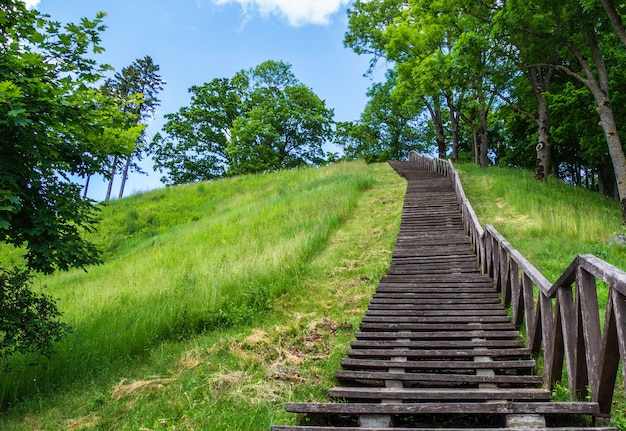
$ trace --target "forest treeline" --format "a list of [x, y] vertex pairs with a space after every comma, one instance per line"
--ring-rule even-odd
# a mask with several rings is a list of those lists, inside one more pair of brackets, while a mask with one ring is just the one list
[[[567, 0], [556, 2], [540, 0], [469, 1], [465, 0], [357, 0], [349, 11], [349, 28], [345, 36], [345, 46], [371, 59], [369, 73], [386, 70], [386, 82], [372, 86], [369, 103], [359, 122], [344, 124], [339, 130], [352, 141], [348, 146], [348, 154], [357, 154], [372, 149], [379, 130], [370, 110], [378, 111], [376, 100], [382, 89], [389, 97], [386, 109], [409, 114], [406, 118], [422, 125], [420, 143], [426, 151], [434, 141], [439, 157], [472, 160], [484, 167], [490, 164], [534, 169], [536, 179], [544, 181], [551, 175], [598, 191], [626, 202], [626, 163], [622, 142], [625, 123], [625, 87], [626, 35], [622, 18], [626, 12], [626, 4], [609, 0]], [[390, 128], [388, 135], [389, 149], [401, 141], [399, 129]], [[626, 207], [623, 203], [623, 217], [626, 221]]]

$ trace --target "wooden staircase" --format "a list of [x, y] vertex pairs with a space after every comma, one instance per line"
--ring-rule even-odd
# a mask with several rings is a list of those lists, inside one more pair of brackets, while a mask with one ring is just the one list
[[285, 411], [307, 415], [308, 426], [272, 426], [273, 431], [318, 431], [368, 429], [373, 430], [444, 429], [448, 430], [507, 429], [613, 430], [594, 426], [599, 413], [598, 404], [589, 402], [551, 402], [551, 392], [543, 388], [543, 378], [534, 374], [536, 365], [500, 300], [492, 279], [480, 272], [475, 254], [462, 224], [458, 203], [449, 178], [430, 172], [420, 171], [413, 162], [391, 162], [393, 168], [408, 181], [401, 226], [388, 275], [381, 279], [346, 358], [341, 361], [342, 369], [335, 373], [339, 385], [327, 392], [334, 402], [324, 403], [288, 403]]

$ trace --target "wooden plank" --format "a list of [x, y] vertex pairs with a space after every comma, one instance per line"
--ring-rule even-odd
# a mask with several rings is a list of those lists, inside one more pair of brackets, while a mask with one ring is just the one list
[[[451, 309], [455, 311], [464, 310], [476, 310], [477, 305], [472, 303], [450, 304], [409, 304], [393, 302], [391, 303], [375, 302], [369, 304], [368, 311], [383, 310], [448, 310], [449, 314]], [[480, 303], [480, 310], [496, 310], [505, 311], [499, 303]]]
[[[427, 360], [409, 361], [402, 362], [402, 367], [406, 370], [421, 370], [432, 369], [442, 371], [456, 370], [461, 371], [465, 370], [488, 369], [504, 370], [505, 369], [533, 369], [536, 365], [535, 361], [531, 359], [515, 360], [500, 361], [496, 360], [489, 362], [481, 362], [460, 360], [438, 361]], [[349, 369], [385, 369], [397, 367], [398, 361], [344, 358], [341, 361], [341, 367]]]
[[448, 374], [426, 373], [411, 373], [373, 372], [359, 371], [339, 370], [335, 372], [335, 377], [340, 380], [373, 380], [377, 381], [394, 380], [405, 382], [456, 383], [487, 383], [535, 385], [539, 385], [543, 383], [543, 379], [541, 376], [523, 375], [487, 375], [465, 374]]
[[378, 340], [357, 340], [350, 343], [351, 347], [355, 349], [360, 348], [365, 348], [369, 349], [376, 348], [387, 349], [396, 348], [419, 349], [442, 349], [446, 348], [455, 349], [465, 349], [479, 347], [493, 347], [500, 348], [521, 347], [524, 345], [522, 340], [485, 340], [478, 339], [474, 340], [436, 340], [414, 341]]
[[[456, 320], [470, 318], [490, 319], [499, 317], [503, 317], [508, 321], [508, 313], [500, 307], [495, 309], [457, 309], [451, 308], [437, 309], [433, 306], [426, 306], [429, 308], [424, 308], [417, 306], [406, 308], [391, 306], [376, 308], [366, 311], [367, 318], [372, 317], [378, 317], [385, 318], [389, 317], [400, 318], [421, 318], [419, 317], [445, 318], [449, 320]], [[449, 316], [452, 312], [455, 316]]]
[[499, 301], [499, 295], [495, 292], [481, 292], [472, 290], [471, 292], [457, 291], [454, 289], [439, 291], [422, 291], [400, 290], [398, 291], [378, 290], [373, 294], [372, 298], [381, 299], [396, 299], [430, 301], [444, 301], [450, 299], [469, 299], [484, 300], [488, 299], [494, 301]]
[[450, 331], [454, 330], [459, 331], [470, 331], [478, 328], [486, 330], [513, 330], [517, 328], [510, 322], [504, 323], [485, 323], [472, 325], [463, 322], [451, 323], [401, 323], [379, 322], [361, 322], [360, 329], [370, 331], [389, 331], [393, 330], [400, 331], [430, 331], [441, 330]]
[[440, 304], [443, 305], [466, 304], [474, 304], [477, 306], [485, 304], [499, 304], [499, 298], [478, 298], [474, 299], [468, 298], [413, 298], [409, 297], [405, 298], [382, 298], [376, 297], [371, 299], [370, 304], [412, 304], [416, 306], [421, 304], [426, 305]]
[[467, 403], [415, 403], [393, 404], [361, 403], [287, 403], [285, 407], [286, 412], [297, 413], [351, 414], [393, 414], [397, 415], [416, 414], [566, 414], [599, 414], [598, 404], [590, 402], [525, 402], [481, 403]]
[[519, 331], [513, 330], [506, 331], [504, 330], [495, 331], [481, 330], [457, 331], [450, 331], [438, 330], [440, 331], [426, 332], [407, 331], [399, 332], [357, 332], [354, 334], [356, 339], [396, 339], [400, 337], [412, 340], [437, 338], [438, 339], [454, 339], [477, 338], [495, 339], [506, 338], [518, 338], [520, 335]]
[[395, 317], [391, 316], [387, 317], [364, 316], [361, 322], [380, 323], [467, 323], [505, 323], [510, 322], [508, 316], [464, 316], [447, 315], [443, 316], [406, 317], [400, 316]]
[[411, 294], [421, 295], [422, 294], [432, 294], [449, 295], [455, 292], [462, 295], [473, 294], [498, 294], [491, 283], [463, 283], [459, 282], [449, 283], [433, 283], [428, 284], [412, 283], [388, 283], [384, 285], [379, 284], [376, 290], [376, 294], [390, 293]]
[[398, 357], [417, 358], [467, 358], [479, 356], [496, 357], [527, 357], [530, 353], [529, 349], [522, 349], [516, 348], [514, 349], [480, 349], [462, 350], [458, 349], [444, 350], [440, 349], [424, 350], [403, 350], [381, 349], [348, 349], [346, 353], [348, 357], [366, 357], [375, 358], [379, 357], [384, 358]]
[[506, 388], [484, 389], [466, 388], [460, 389], [450, 388], [376, 388], [370, 387], [366, 388], [354, 387], [335, 387], [328, 390], [328, 394], [331, 398], [344, 399], [392, 399], [418, 401], [431, 400], [451, 401], [456, 400], [481, 401], [504, 400], [518, 401], [537, 400], [551, 400], [551, 392], [545, 389], [517, 388]]

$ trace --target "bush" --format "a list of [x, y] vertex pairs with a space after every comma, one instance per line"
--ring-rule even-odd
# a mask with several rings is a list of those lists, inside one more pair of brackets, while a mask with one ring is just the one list
[[0, 361], [18, 352], [23, 353], [36, 351], [48, 357], [54, 350], [54, 342], [59, 341], [68, 330], [67, 326], [57, 320], [60, 316], [55, 301], [51, 296], [33, 291], [32, 286], [31, 274], [28, 270], [20, 269], [0, 269], [0, 332]]

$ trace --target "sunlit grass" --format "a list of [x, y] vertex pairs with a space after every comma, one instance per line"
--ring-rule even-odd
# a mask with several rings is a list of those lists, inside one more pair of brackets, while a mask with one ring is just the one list
[[[173, 215], [162, 235], [136, 235], [132, 246], [116, 245], [118, 256], [87, 274], [69, 273], [55, 280], [53, 290], [61, 296], [66, 315], [76, 327], [76, 333], [64, 343], [58, 356], [49, 365], [47, 384], [38, 380], [40, 391], [23, 399], [0, 419], [0, 430], [80, 429], [115, 430], [159, 429], [246, 430], [268, 429], [271, 423], [293, 423], [297, 418], [284, 412], [284, 401], [322, 399], [380, 276], [386, 272], [399, 224], [405, 182], [387, 166], [353, 163], [317, 170], [280, 173], [216, 184], [216, 193], [225, 196], [206, 209], [209, 216], [177, 223]], [[18, 375], [27, 387], [29, 379], [45, 376], [44, 370], [31, 368]], [[105, 209], [105, 225], [108, 211], [120, 211], [114, 204]], [[232, 194], [224, 193], [222, 187], [232, 188]], [[151, 201], [150, 195], [134, 199]], [[214, 185], [205, 183], [206, 193]]]
[[90, 269], [87, 273], [76, 271], [41, 280], [48, 292], [59, 299], [59, 306], [74, 332], [58, 346], [58, 354], [40, 367], [28, 366], [31, 357], [17, 357], [10, 365], [14, 371], [1, 376], [1, 399], [5, 404], [25, 393], [57, 387], [84, 378], [93, 378], [116, 366], [116, 361], [133, 360], [164, 340], [174, 339], [217, 328], [247, 323], [268, 309], [276, 298], [294, 288], [307, 262], [326, 245], [331, 235], [350, 215], [360, 195], [372, 185], [371, 175], [364, 166], [354, 163], [319, 169], [311, 169], [237, 178], [206, 184], [167, 189], [111, 204], [102, 210], [104, 221], [96, 239], [110, 250], [110, 255], [106, 265]]
[[611, 199], [603, 197], [596, 193], [573, 187], [553, 178], [544, 184], [532, 179], [532, 172], [491, 167], [484, 171], [472, 164], [456, 164], [466, 193], [481, 223], [493, 225], [518, 250], [551, 281], [555, 281], [578, 254], [593, 254], [622, 269], [626, 269], [626, 248], [608, 243], [614, 234], [623, 232], [619, 204]]

